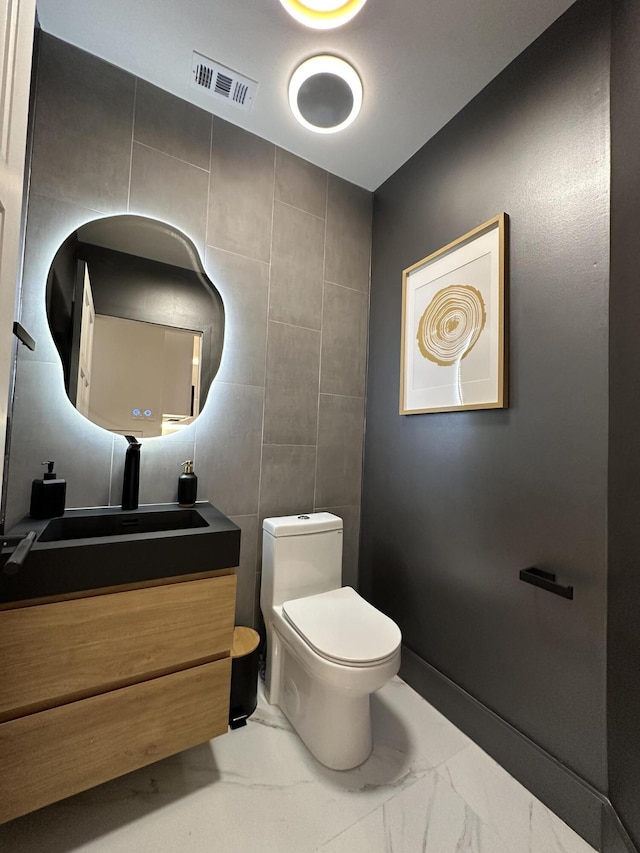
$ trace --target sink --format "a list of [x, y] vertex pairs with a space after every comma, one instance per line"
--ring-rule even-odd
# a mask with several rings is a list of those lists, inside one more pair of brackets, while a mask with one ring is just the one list
[[99, 515], [82, 515], [56, 518], [48, 522], [44, 530], [37, 538], [39, 542], [48, 542], [130, 534], [135, 533], [149, 533], [173, 530], [183, 530], [206, 527], [208, 523], [196, 509], [181, 509], [176, 511], [162, 511], [126, 513]]
[[5, 574], [1, 568], [11, 552], [9, 548], [0, 552], [0, 603], [63, 595], [90, 590], [136, 584], [236, 567], [239, 563], [240, 529], [211, 503], [197, 502], [193, 509], [184, 509], [175, 504], [142, 506], [131, 512], [115, 507], [68, 510], [59, 518], [40, 521], [26, 517], [5, 534], [9, 536], [22, 536], [32, 530], [36, 532], [36, 539], [23, 565], [15, 575]]

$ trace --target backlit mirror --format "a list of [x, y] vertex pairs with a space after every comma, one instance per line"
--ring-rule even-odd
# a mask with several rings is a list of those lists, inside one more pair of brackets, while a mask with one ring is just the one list
[[166, 435], [191, 423], [202, 409], [221, 360], [224, 332], [224, 310], [220, 295], [206, 275], [196, 248], [184, 234], [165, 223], [139, 216], [123, 215], [93, 220], [74, 231], [59, 248], [49, 270], [46, 292], [47, 319], [63, 366], [66, 391], [75, 408], [93, 422], [114, 432], [142, 437]]

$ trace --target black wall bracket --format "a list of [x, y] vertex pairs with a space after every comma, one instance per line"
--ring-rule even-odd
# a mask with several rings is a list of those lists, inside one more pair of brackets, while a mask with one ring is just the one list
[[32, 351], [34, 351], [36, 347], [36, 342], [26, 330], [19, 322], [15, 321], [13, 324], [13, 333], [26, 347]]
[[556, 582], [556, 577], [555, 573], [547, 572], [543, 570], [533, 567], [525, 569], [522, 569], [519, 574], [520, 580], [541, 588], [568, 599], [573, 600], [573, 586], [565, 586]]

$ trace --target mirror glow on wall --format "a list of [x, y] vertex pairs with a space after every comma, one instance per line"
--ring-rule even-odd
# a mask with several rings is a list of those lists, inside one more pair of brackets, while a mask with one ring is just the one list
[[205, 273], [199, 255], [191, 241], [173, 226], [140, 216], [124, 215], [97, 219], [75, 230], [60, 246], [51, 265], [47, 279], [46, 306], [49, 326], [62, 363], [66, 393], [77, 410], [94, 423], [114, 432], [142, 438], [170, 434], [193, 422], [203, 407], [221, 360], [224, 332], [224, 309], [219, 293]]

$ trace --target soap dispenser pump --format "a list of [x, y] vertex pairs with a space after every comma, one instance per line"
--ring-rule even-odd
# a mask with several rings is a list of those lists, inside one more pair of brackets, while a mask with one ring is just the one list
[[178, 502], [180, 507], [186, 508], [193, 507], [196, 501], [197, 493], [197, 477], [193, 470], [193, 464], [192, 460], [187, 460], [181, 463], [184, 467], [183, 473], [179, 476], [178, 489]]
[[50, 460], [41, 464], [47, 466], [47, 472], [43, 475], [43, 479], [33, 479], [32, 484], [30, 511], [30, 516], [35, 519], [44, 519], [62, 516], [65, 510], [66, 484], [65, 479], [59, 479], [54, 471], [54, 462]]

